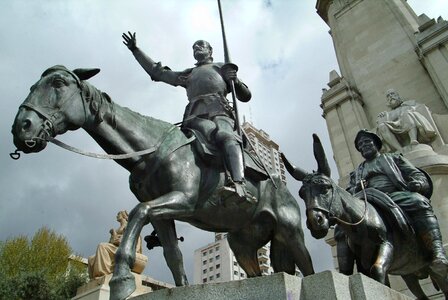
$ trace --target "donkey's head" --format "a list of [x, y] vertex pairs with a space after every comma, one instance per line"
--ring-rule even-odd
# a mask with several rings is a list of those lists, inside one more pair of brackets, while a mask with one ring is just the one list
[[330, 211], [334, 195], [333, 192], [334, 187], [333, 182], [330, 177], [331, 173], [322, 145], [317, 135], [313, 134], [314, 144], [313, 142], [314, 151], [314, 155], [318, 164], [318, 168], [316, 172], [309, 173], [291, 164], [282, 153], [282, 158], [289, 173], [296, 179], [303, 182], [303, 184], [299, 191], [299, 196], [304, 200], [306, 208], [307, 226], [310, 230], [313, 237], [318, 238], [322, 238], [326, 236], [330, 227]]

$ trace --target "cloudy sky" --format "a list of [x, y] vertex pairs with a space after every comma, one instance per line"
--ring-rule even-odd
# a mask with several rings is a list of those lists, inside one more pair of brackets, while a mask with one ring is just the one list
[[[191, 44], [198, 39], [208, 40], [214, 47], [215, 61], [223, 61], [222, 45], [216, 0], [140, 0], [136, 1], [86, 0], [49, 1], [1, 0], [0, 18], [0, 92], [1, 96], [0, 141], [0, 240], [19, 235], [31, 235], [39, 228], [44, 225], [67, 237], [75, 252], [86, 257], [93, 254], [98, 243], [109, 239], [109, 228], [116, 228], [115, 214], [120, 210], [130, 210], [138, 203], [128, 188], [128, 173], [114, 162], [83, 157], [50, 145], [41, 153], [22, 156], [18, 161], [11, 160], [8, 154], [14, 150], [10, 129], [18, 107], [45, 69], [56, 64], [62, 64], [71, 69], [83, 67], [99, 67], [101, 72], [89, 81], [110, 95], [115, 102], [146, 115], [172, 122], [180, 122], [186, 102], [185, 90], [151, 81], [121, 41], [121, 33], [127, 31], [137, 32], [138, 45], [156, 61], [161, 61], [175, 70], [182, 70], [193, 65]], [[249, 104], [240, 104], [241, 116], [266, 132], [295, 163], [309, 170], [315, 168], [311, 145], [311, 133], [321, 135], [328, 158], [332, 157], [326, 125], [319, 107], [321, 91], [328, 81], [330, 71], [338, 68], [328, 27], [315, 12], [315, 0], [223, 0], [223, 4], [228, 42], [233, 62], [240, 66], [239, 76], [252, 89], [253, 97]], [[178, 223], [178, 233], [187, 239], [181, 245], [189, 278], [193, 281], [193, 250], [213, 241], [213, 234], [201, 231], [187, 224]], [[332, 269], [330, 249], [323, 241], [316, 241], [307, 234], [306, 243], [312, 255], [316, 271]], [[160, 250], [148, 252], [149, 264], [145, 273], [159, 280], [173, 282]], [[447, 16], [448, 3], [441, 0], [408, 0], [418, 14], [425, 12], [430, 17]], [[80, 130], [60, 137], [65, 142], [88, 151], [102, 151], [86, 133]], [[297, 197], [298, 184], [290, 179], [288, 185], [293, 195]], [[148, 225], [143, 234], [148, 234], [153, 230]]]

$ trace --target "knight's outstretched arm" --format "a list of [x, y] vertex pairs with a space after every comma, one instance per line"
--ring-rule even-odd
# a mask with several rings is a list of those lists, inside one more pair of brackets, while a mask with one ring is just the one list
[[138, 62], [151, 78], [154, 81], [161, 81], [171, 85], [176, 86], [181, 85], [179, 78], [179, 72], [175, 72], [171, 70], [167, 67], [162, 66], [161, 63], [157, 63], [147, 55], [139, 48], [137, 46], [136, 33], [127, 32], [122, 34], [123, 42], [128, 48], [132, 53]]

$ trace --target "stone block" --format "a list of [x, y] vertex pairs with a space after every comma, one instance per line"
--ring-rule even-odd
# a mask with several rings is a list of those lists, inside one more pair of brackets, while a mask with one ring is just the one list
[[349, 284], [351, 296], [351, 299], [362, 300], [377, 300], [382, 299], [401, 300], [405, 300], [412, 299], [407, 296], [389, 288], [368, 277], [361, 274], [356, 274], [349, 277]]
[[387, 287], [363, 275], [359, 274], [353, 275], [349, 277], [334, 271], [325, 271], [323, 272], [302, 278], [282, 273], [277, 273], [272, 275], [246, 279], [242, 280], [219, 283], [200, 284], [186, 287], [180, 287], [155, 291], [150, 293], [131, 298], [133, 300], [248, 300], [351, 300], [377, 300], [381, 299], [400, 300], [410, 300], [411, 298]]
[[345, 300], [350, 299], [349, 282], [349, 277], [334, 271], [326, 271], [302, 278], [302, 288], [301, 295], [300, 299], [304, 299], [335, 300]]
[[291, 300], [300, 299], [301, 278], [283, 273], [277, 273], [272, 275], [222, 283], [199, 284], [186, 287], [180, 287], [156, 291], [143, 295], [132, 298], [134, 300], [179, 300], [183, 299], [194, 300], [258, 300], [262, 299], [283, 300]]

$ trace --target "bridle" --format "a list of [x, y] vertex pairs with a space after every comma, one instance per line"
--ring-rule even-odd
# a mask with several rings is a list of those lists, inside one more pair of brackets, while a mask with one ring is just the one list
[[364, 182], [362, 180], [361, 182], [361, 186], [364, 196], [364, 211], [362, 216], [360, 220], [354, 223], [348, 222], [341, 219], [334, 215], [334, 214], [331, 209], [333, 205], [333, 202], [335, 198], [335, 190], [333, 186], [332, 187], [332, 191], [330, 203], [327, 209], [317, 205], [313, 205], [313, 206], [307, 208], [307, 211], [314, 210], [321, 211], [326, 214], [328, 219], [332, 219], [335, 220], [340, 223], [350, 226], [356, 226], [362, 223], [364, 220], [366, 216], [367, 210], [367, 196], [365, 190]]
[[[120, 160], [148, 154], [155, 152], [159, 147], [161, 143], [165, 140], [176, 127], [174, 126], [169, 129], [158, 144], [144, 150], [122, 154], [105, 154], [88, 152], [69, 145], [53, 137], [56, 135], [55, 124], [60, 113], [77, 93], [78, 90], [74, 90], [72, 94], [64, 99], [60, 104], [58, 109], [51, 109], [52, 111], [48, 112], [37, 106], [31, 103], [26, 101], [19, 106], [19, 109], [23, 107], [34, 111], [44, 119], [41, 128], [38, 132], [38, 136], [33, 137], [24, 141], [25, 145], [30, 148], [35, 147], [38, 139], [46, 142], [50, 142], [66, 150], [90, 157], [102, 159], [107, 159]], [[84, 85], [77, 75], [70, 71], [64, 69], [63, 71], [67, 72], [76, 80], [79, 91], [83, 105], [84, 113], [84, 119], [82, 127], [87, 121], [87, 114], [86, 103], [90, 95], [85, 95], [84, 90], [88, 90], [88, 87]], [[21, 154], [17, 148], [13, 153], [10, 153], [10, 157], [15, 160], [19, 159]], [[187, 142], [191, 142], [193, 139], [189, 138]]]
[[[48, 141], [56, 134], [54, 125], [57, 120], [60, 113], [77, 93], [76, 90], [71, 93], [71, 96], [64, 98], [58, 109], [51, 109], [55, 111], [51, 113], [45, 111], [41, 108], [29, 102], [25, 102], [20, 105], [19, 109], [23, 107], [27, 108], [34, 111], [44, 119], [44, 121], [41, 126], [41, 130], [39, 131], [38, 136], [24, 141], [29, 148], [33, 148], [36, 144], [36, 140], [43, 140]], [[83, 95], [81, 86], [79, 86], [83, 105], [84, 111], [84, 120], [83, 124], [87, 121], [87, 114], [85, 106], [85, 101]], [[39, 135], [42, 131], [45, 135], [43, 137]]]

